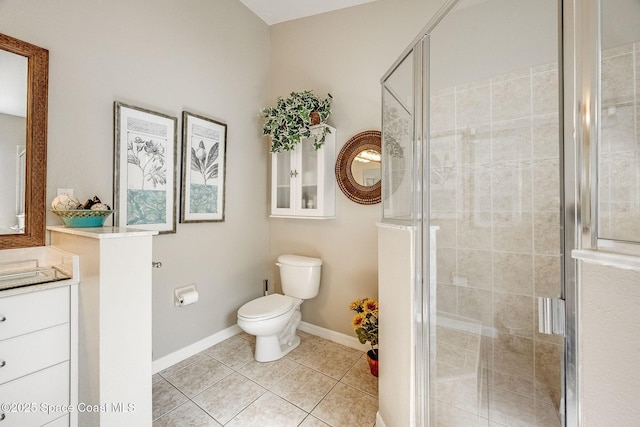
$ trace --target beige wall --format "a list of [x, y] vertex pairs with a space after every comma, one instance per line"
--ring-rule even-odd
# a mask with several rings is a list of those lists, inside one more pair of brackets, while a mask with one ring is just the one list
[[[112, 204], [113, 102], [117, 100], [178, 117], [178, 143], [180, 148], [181, 112], [187, 110], [225, 122], [228, 126], [226, 216], [225, 223], [178, 224], [176, 234], [156, 236], [153, 244], [154, 260], [163, 262], [163, 268], [153, 271], [153, 345], [154, 360], [235, 324], [237, 307], [260, 294], [263, 280], [268, 274], [267, 257], [268, 253], [267, 186], [263, 184], [267, 171], [267, 149], [262, 142], [258, 112], [267, 102], [269, 43], [269, 27], [236, 0], [162, 0], [66, 1], [2, 0], [0, 4], [0, 30], [4, 33], [50, 50], [50, 68], [47, 202], [52, 200], [58, 187], [72, 188], [81, 200], [95, 195]], [[173, 305], [173, 289], [194, 282], [200, 293], [200, 302], [180, 309]], [[59, 224], [59, 220], [49, 214], [47, 224]]]
[[[309, 89], [324, 97], [327, 92], [334, 96], [333, 113], [328, 122], [337, 129], [337, 152], [352, 135], [365, 130], [381, 130], [380, 78], [423, 28], [442, 2], [417, 0], [380, 0], [365, 5], [271, 26], [270, 85], [269, 96], [272, 102], [279, 96], [286, 96], [289, 92]], [[305, 302], [302, 307], [303, 321], [328, 329], [351, 335], [349, 303], [356, 298], [377, 297], [377, 233], [375, 225], [381, 218], [381, 205], [366, 206], [353, 203], [337, 188], [336, 219], [320, 220], [271, 219], [270, 257], [274, 260], [282, 253], [295, 253], [322, 258], [324, 262], [320, 292], [317, 298]], [[271, 279], [279, 283], [277, 271], [271, 268]]]
[[640, 357], [640, 292], [640, 272], [590, 264], [581, 262], [581, 294], [580, 361], [582, 417], [584, 426], [629, 426], [636, 425], [640, 419], [640, 372], [638, 368]]

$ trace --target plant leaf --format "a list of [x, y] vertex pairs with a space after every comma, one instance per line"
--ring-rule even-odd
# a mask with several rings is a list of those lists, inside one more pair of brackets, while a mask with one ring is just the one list
[[191, 170], [197, 171], [201, 171], [200, 161], [196, 154], [195, 150], [192, 146], [191, 149]]
[[217, 163], [213, 165], [207, 177], [207, 179], [212, 178], [217, 178], [218, 176], [219, 165]]
[[140, 164], [139, 158], [130, 153], [128, 153], [127, 158], [127, 163], [132, 164], [139, 166]]
[[205, 170], [208, 170], [212, 163], [216, 161], [218, 157], [219, 153], [219, 143], [215, 143], [211, 148], [208, 153], [205, 168]]

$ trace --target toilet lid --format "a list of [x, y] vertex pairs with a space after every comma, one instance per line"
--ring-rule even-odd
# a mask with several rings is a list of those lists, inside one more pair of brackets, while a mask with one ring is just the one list
[[251, 301], [243, 305], [238, 311], [238, 316], [249, 319], [262, 318], [269, 318], [278, 316], [288, 311], [293, 306], [293, 300], [286, 296], [279, 294], [272, 294], [270, 295], [264, 296]]

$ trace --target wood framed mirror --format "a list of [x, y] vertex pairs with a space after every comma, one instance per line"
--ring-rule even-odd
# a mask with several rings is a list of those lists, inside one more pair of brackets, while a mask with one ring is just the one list
[[368, 205], [379, 203], [381, 199], [381, 131], [365, 131], [357, 134], [347, 141], [337, 157], [335, 171], [338, 184], [343, 193], [351, 200], [359, 204]]
[[[23, 93], [24, 111], [24, 130], [21, 142], [12, 141], [6, 151], [14, 152], [17, 144], [23, 146], [15, 161], [15, 175], [12, 170], [8, 175], [12, 181], [7, 190], [2, 188], [0, 196], [3, 200], [2, 204], [7, 205], [16, 211], [14, 219], [22, 215], [15, 225], [0, 223], [0, 228], [7, 231], [0, 231], [0, 249], [5, 249], [41, 246], [45, 245], [47, 132], [48, 86], [48, 50], [0, 33], [0, 53], [10, 60], [0, 62], [0, 79], [6, 78], [2, 66], [16, 58], [18, 62], [26, 60], [26, 77], [21, 84], [25, 86]], [[0, 112], [0, 116], [12, 116], [12, 114]], [[8, 86], [15, 86], [14, 82], [9, 82]], [[6, 143], [0, 139], [0, 144]]]

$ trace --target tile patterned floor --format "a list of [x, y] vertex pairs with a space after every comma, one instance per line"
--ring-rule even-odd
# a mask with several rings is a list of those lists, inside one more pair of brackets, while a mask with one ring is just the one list
[[370, 374], [365, 353], [300, 331], [301, 344], [281, 360], [265, 363], [256, 362], [253, 357], [255, 338], [243, 332], [170, 367], [153, 376], [153, 426], [189, 426], [282, 427], [291, 426], [314, 427], [349, 427], [374, 426], [378, 403], [378, 380]]

